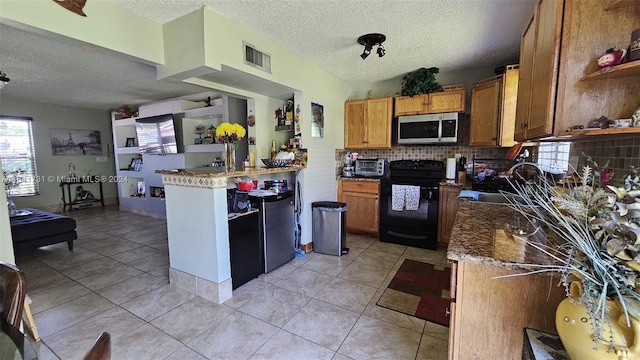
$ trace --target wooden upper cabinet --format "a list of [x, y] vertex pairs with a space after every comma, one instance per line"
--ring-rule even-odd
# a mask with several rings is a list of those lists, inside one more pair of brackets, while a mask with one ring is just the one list
[[367, 105], [367, 100], [360, 100], [358, 101], [349, 101], [345, 103], [345, 148], [355, 147], [363, 145], [366, 138], [366, 126], [365, 121]]
[[514, 130], [516, 118], [516, 108], [518, 92], [519, 78], [520, 71], [519, 69], [519, 65], [511, 65], [506, 67], [502, 82], [501, 105], [501, 123], [499, 126], [499, 145], [502, 147], [510, 147], [516, 144], [514, 136]]
[[498, 129], [500, 117], [500, 100], [502, 80], [502, 75], [476, 84], [472, 89], [470, 123], [471, 121], [470, 136], [470, 146], [483, 146], [485, 147], [498, 146]]
[[392, 97], [384, 98], [350, 101], [345, 102], [345, 148], [350, 149], [376, 148], [381, 149], [391, 149], [392, 103]]
[[517, 124], [513, 127], [519, 141], [553, 135], [554, 112], [558, 75], [558, 67], [560, 56], [560, 44], [563, 20], [562, 18], [564, 2], [553, 0], [540, 0], [536, 6], [534, 15], [522, 36], [520, 60], [521, 72], [521, 80], [519, 86], [517, 113]]
[[425, 114], [428, 112], [429, 98], [429, 94], [420, 94], [422, 95], [408, 96], [399, 96], [395, 98], [395, 116], [401, 116], [410, 115]]
[[536, 138], [553, 134], [553, 124], [558, 75], [558, 65], [560, 57], [560, 45], [562, 26], [563, 2], [555, 0], [545, 0], [539, 2], [536, 36], [533, 58], [533, 69], [531, 89], [530, 108], [528, 120], [528, 125], [526, 129], [527, 138]]
[[461, 112], [465, 112], [465, 107], [466, 91], [464, 85], [443, 86], [444, 91], [440, 92], [410, 96], [397, 96], [395, 99], [395, 107], [394, 116], [418, 115], [432, 113]]
[[445, 86], [445, 91], [436, 93], [429, 94], [429, 113], [465, 112], [465, 107], [466, 91], [464, 86], [458, 86], [455, 88], [451, 86], [449, 90]]
[[519, 65], [508, 65], [505, 70], [504, 74], [483, 80], [475, 84], [472, 90], [471, 103], [471, 119], [470, 146], [487, 147], [497, 146], [510, 147], [514, 145], [514, 130], [518, 84], [519, 70]]
[[[574, 125], [588, 126], [589, 122], [603, 114], [611, 119], [628, 118], [638, 106], [637, 96], [640, 79], [640, 66], [624, 64], [602, 71], [598, 67], [596, 59], [612, 44], [629, 44], [629, 34], [637, 28], [640, 15], [640, 2], [623, 0], [591, 1], [569, 0], [538, 0], [533, 17], [522, 35], [520, 59], [520, 80], [518, 94], [515, 131], [517, 140], [524, 141], [550, 136], [562, 136]], [[618, 4], [626, 7], [617, 8]], [[625, 129], [618, 129], [621, 134]], [[610, 24], [616, 24], [613, 29]]]
[[366, 148], [391, 148], [392, 109], [392, 99], [390, 96], [389, 98], [373, 99], [368, 100], [368, 108], [367, 141]]
[[526, 27], [521, 39], [520, 60], [520, 71], [517, 98], [516, 111], [516, 119], [514, 129], [514, 138], [518, 141], [523, 141], [527, 139], [526, 129], [528, 125], [531, 97], [531, 92], [533, 65], [533, 57], [535, 42], [535, 33], [537, 17], [537, 10]]

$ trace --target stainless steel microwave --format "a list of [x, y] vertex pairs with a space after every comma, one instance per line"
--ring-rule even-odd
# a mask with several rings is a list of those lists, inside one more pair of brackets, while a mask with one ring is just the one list
[[446, 144], [457, 143], [458, 123], [458, 113], [442, 113], [440, 114], [414, 115], [410, 116], [402, 116], [398, 117], [397, 135], [397, 144], [402, 145], [437, 144]]

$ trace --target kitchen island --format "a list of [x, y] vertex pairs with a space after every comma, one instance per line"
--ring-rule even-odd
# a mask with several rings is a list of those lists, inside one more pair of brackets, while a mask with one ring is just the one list
[[449, 359], [520, 359], [523, 345], [523, 329], [527, 327], [555, 334], [555, 311], [558, 304], [565, 296], [564, 287], [558, 287], [559, 277], [546, 275], [509, 276], [527, 273], [525, 264], [543, 263], [549, 260], [538, 251], [516, 239], [510, 238], [504, 230], [518, 218], [517, 213], [506, 204], [485, 203], [459, 199], [458, 209], [448, 248], [447, 257], [452, 262], [451, 283], [451, 313], [449, 343]]
[[232, 297], [232, 290], [229, 235], [228, 230], [227, 189], [229, 178], [240, 177], [270, 177], [274, 175], [293, 177], [292, 173], [303, 168], [296, 166], [275, 168], [262, 168], [246, 171], [225, 172], [213, 167], [209, 168], [162, 170], [155, 171], [161, 174], [165, 192], [169, 253], [170, 260], [169, 279], [171, 284], [217, 303], [222, 303]]

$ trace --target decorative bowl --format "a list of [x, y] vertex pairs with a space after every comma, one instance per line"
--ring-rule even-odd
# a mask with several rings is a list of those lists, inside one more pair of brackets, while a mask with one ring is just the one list
[[267, 168], [285, 167], [290, 165], [291, 161], [292, 160], [286, 159], [277, 159], [273, 160], [269, 159], [260, 159]]

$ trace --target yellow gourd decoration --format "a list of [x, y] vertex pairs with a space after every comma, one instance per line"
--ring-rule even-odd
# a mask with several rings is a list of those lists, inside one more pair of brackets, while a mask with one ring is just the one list
[[[606, 301], [608, 319], [603, 319], [603, 333], [604, 341], [596, 345], [594, 341], [591, 319], [585, 308], [579, 301], [583, 290], [580, 281], [575, 281], [570, 284], [569, 298], [565, 299], [558, 305], [556, 313], [556, 328], [567, 353], [572, 360], [633, 360], [640, 359], [640, 321], [630, 315], [631, 328], [627, 326], [625, 314], [617, 302], [610, 300]], [[611, 325], [609, 329], [607, 322]]]

